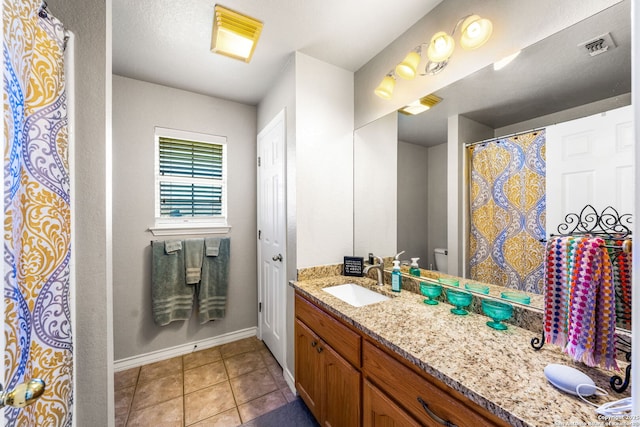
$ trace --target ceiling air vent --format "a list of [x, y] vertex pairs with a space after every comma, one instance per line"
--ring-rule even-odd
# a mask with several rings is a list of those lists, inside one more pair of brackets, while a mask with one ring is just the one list
[[610, 33], [606, 33], [590, 40], [582, 43], [578, 44], [578, 47], [586, 50], [587, 53], [591, 56], [595, 56], [615, 48], [616, 45], [611, 36]]

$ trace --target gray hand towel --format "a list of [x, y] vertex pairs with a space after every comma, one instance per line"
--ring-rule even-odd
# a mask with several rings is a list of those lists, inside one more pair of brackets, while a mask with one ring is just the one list
[[179, 251], [177, 250], [182, 250], [182, 241], [180, 240], [174, 240], [170, 241], [165, 241], [165, 250], [166, 254], [170, 254]]
[[194, 292], [193, 287], [187, 286], [185, 281], [184, 252], [180, 250], [167, 254], [165, 250], [165, 241], [153, 241], [152, 246], [152, 267], [151, 278], [152, 312], [155, 323], [162, 326], [177, 320], [185, 320], [190, 318], [192, 309]]
[[204, 238], [185, 239], [185, 255], [186, 277], [186, 283], [190, 285], [193, 284], [197, 284], [201, 279], [201, 271], [203, 259], [204, 245]]
[[213, 237], [209, 237], [211, 238], [205, 238], [205, 255], [208, 256], [218, 256], [219, 252], [219, 249], [221, 238]]
[[198, 317], [201, 324], [224, 317], [226, 313], [226, 305], [229, 280], [230, 242], [229, 237], [220, 239], [218, 256], [205, 256], [203, 260], [201, 282], [198, 288], [198, 302], [199, 312]]

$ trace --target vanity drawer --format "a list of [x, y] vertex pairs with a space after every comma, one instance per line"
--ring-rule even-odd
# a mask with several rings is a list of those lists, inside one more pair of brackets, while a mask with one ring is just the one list
[[296, 294], [295, 301], [295, 309], [296, 317], [302, 321], [328, 344], [338, 353], [355, 367], [360, 368], [361, 346], [361, 338], [359, 334], [354, 332], [322, 310], [313, 305], [298, 294]]
[[363, 345], [363, 374], [424, 425], [431, 426], [441, 425], [425, 409], [419, 399], [423, 401], [434, 416], [460, 427], [467, 426], [473, 427], [480, 426], [507, 426], [508, 424], [491, 414], [443, 383], [439, 383], [436, 379], [428, 379], [417, 373], [366, 340]]

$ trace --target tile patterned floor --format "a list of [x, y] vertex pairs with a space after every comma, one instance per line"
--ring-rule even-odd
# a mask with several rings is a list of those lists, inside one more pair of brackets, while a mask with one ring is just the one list
[[253, 337], [212, 348], [198, 351], [182, 356], [115, 373], [116, 427], [156, 426], [171, 427], [235, 427], [283, 405], [295, 398], [283, 378], [282, 370], [265, 345], [255, 337]]

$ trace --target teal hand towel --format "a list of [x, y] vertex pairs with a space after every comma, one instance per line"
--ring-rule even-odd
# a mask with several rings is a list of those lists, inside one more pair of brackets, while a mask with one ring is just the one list
[[192, 309], [194, 292], [193, 287], [186, 285], [185, 278], [184, 255], [183, 250], [177, 250], [167, 255], [164, 241], [153, 241], [152, 246], [152, 271], [151, 278], [152, 312], [155, 323], [162, 326], [177, 320], [185, 320], [190, 318]]
[[201, 278], [201, 271], [203, 259], [204, 247], [204, 238], [185, 239], [185, 253], [186, 275], [186, 282], [188, 285], [197, 284]]
[[209, 321], [225, 317], [226, 311], [226, 306], [229, 281], [230, 238], [221, 238], [219, 244], [218, 256], [205, 256], [203, 260], [201, 281], [198, 290], [199, 322], [203, 324]]

